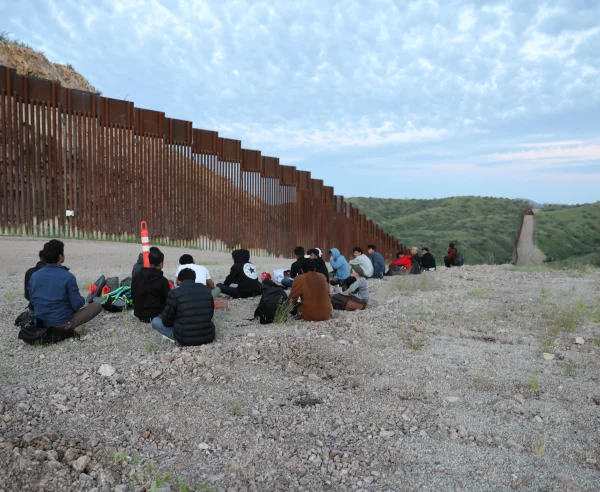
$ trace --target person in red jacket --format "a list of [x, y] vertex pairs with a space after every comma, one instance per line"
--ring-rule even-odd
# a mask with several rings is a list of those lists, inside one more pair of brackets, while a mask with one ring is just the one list
[[410, 272], [412, 265], [412, 261], [410, 255], [405, 254], [399, 251], [397, 254], [397, 259], [389, 265], [388, 273], [387, 271], [386, 276], [398, 274], [397, 272], [393, 273], [392, 272], [400, 270], [406, 269], [406, 273]]
[[444, 255], [444, 260], [445, 266], [449, 268], [453, 266], [456, 266], [456, 262], [458, 253], [456, 248], [455, 247], [454, 243], [450, 243], [448, 249], [448, 253], [445, 257]]

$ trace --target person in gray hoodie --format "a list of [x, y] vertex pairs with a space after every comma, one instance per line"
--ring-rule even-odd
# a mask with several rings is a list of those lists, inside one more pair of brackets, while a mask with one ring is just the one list
[[357, 246], [353, 249], [353, 253], [354, 257], [349, 263], [351, 267], [360, 277], [367, 278], [372, 278], [374, 271], [373, 264], [368, 256], [364, 255], [362, 248]]

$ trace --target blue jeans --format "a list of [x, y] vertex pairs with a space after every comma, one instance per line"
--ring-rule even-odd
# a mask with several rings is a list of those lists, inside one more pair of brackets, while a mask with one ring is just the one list
[[152, 319], [151, 325], [153, 329], [154, 329], [163, 335], [175, 341], [174, 334], [174, 327], [165, 327], [161, 318], [160, 317], [156, 317]]
[[281, 281], [281, 283], [284, 287], [289, 288], [291, 288], [293, 283], [293, 279], [288, 277], [284, 277]]

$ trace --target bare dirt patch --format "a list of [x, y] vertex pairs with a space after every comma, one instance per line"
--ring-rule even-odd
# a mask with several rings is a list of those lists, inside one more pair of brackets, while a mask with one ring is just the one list
[[[336, 313], [331, 321], [311, 324], [298, 322], [265, 326], [249, 321], [258, 300], [228, 301], [228, 309], [217, 311], [218, 341], [203, 347], [177, 347], [126, 314], [103, 314], [86, 326], [83, 338], [39, 349], [18, 342], [12, 320], [26, 307], [22, 295], [24, 270], [34, 264], [43, 240], [2, 238], [0, 242], [0, 330], [0, 490], [143, 490], [153, 483], [168, 483], [177, 491], [179, 478], [190, 487], [200, 483], [219, 490], [534, 490], [597, 490], [600, 484], [600, 406], [600, 312], [598, 272], [519, 272], [508, 266], [469, 266], [416, 276], [372, 281], [372, 303], [365, 312]], [[66, 240], [67, 263], [83, 288], [100, 275], [127, 277], [139, 251], [139, 245]], [[198, 263], [206, 262], [214, 280], [222, 280], [230, 267], [229, 254], [191, 251]], [[182, 249], [166, 248], [166, 275], [173, 278]], [[289, 260], [254, 258], [261, 272], [288, 265]], [[115, 368], [110, 377], [97, 373], [103, 363]], [[541, 355], [549, 350], [555, 357], [549, 361]]]

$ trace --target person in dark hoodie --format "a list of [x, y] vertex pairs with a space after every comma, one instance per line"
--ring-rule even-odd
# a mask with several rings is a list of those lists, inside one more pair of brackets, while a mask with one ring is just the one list
[[155, 317], [152, 321], [152, 327], [166, 337], [176, 341], [185, 346], [191, 346], [211, 343], [215, 337], [215, 326], [212, 320], [214, 312], [214, 301], [210, 288], [200, 282], [196, 283], [196, 272], [190, 268], [184, 268], [178, 273], [177, 280], [178, 288], [170, 291], [167, 297], [167, 301], [161, 317]]
[[315, 248], [308, 251], [309, 258], [315, 262], [316, 266], [316, 270], [318, 273], [322, 273], [325, 277], [329, 284], [329, 273], [325, 263], [322, 257], [318, 248]]
[[140, 272], [143, 267], [143, 255], [144, 254], [140, 253], [137, 260], [132, 269], [132, 273], [131, 276], [132, 280], [136, 275], [136, 274]]
[[28, 309], [33, 312], [34, 308], [29, 295], [28, 290], [28, 285], [31, 278], [33, 274], [46, 265], [46, 261], [43, 255], [43, 251], [39, 251], [39, 260], [35, 267], [30, 268], [26, 271], [24, 279], [24, 296], [27, 301], [29, 301]]
[[418, 248], [416, 247], [412, 247], [410, 251], [411, 261], [411, 269], [410, 273], [413, 274], [421, 274], [423, 270], [421, 263], [421, 258], [418, 254]]
[[150, 268], [141, 268], [132, 279], [131, 292], [134, 308], [134, 314], [140, 321], [148, 323], [154, 318], [161, 315], [165, 306], [170, 289], [169, 281], [165, 278], [162, 270], [164, 262], [164, 255], [158, 248], [154, 247], [150, 249], [149, 260]]
[[300, 274], [300, 265], [305, 255], [305, 249], [301, 246], [297, 246], [294, 250], [294, 254], [297, 260], [291, 265], [290, 272], [290, 277], [285, 277], [281, 282], [284, 287], [288, 288], [292, 286], [293, 280], [296, 276]]
[[436, 271], [436, 262], [434, 256], [430, 252], [428, 248], [424, 247], [423, 249], [422, 247], [421, 265], [424, 271]]
[[[217, 284], [223, 294], [228, 295], [233, 298], [247, 298], [256, 296], [261, 294], [261, 285], [258, 279], [258, 273], [256, 268], [250, 261], [250, 251], [243, 249], [239, 249], [232, 252], [232, 257], [234, 262], [229, 274], [223, 283]], [[232, 287], [231, 284], [236, 284], [238, 287]]]

